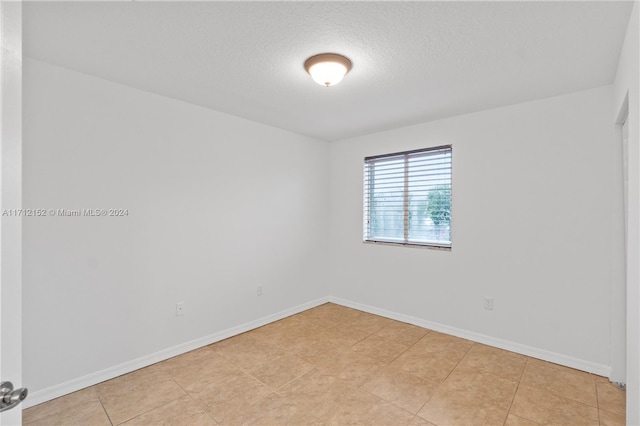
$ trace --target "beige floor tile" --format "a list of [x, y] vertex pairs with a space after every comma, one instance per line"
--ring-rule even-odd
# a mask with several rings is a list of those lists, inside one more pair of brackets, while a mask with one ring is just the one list
[[315, 332], [309, 333], [303, 330], [297, 329], [289, 329], [288, 327], [283, 329], [280, 333], [268, 339], [263, 340], [259, 346], [267, 345], [271, 347], [270, 353], [281, 353], [297, 355], [300, 351], [304, 350], [318, 341], [317, 334], [320, 332]]
[[290, 317], [292, 321], [291, 320], [290, 324], [297, 323], [311, 324], [316, 323], [324, 327], [334, 325], [335, 325], [339, 322], [333, 316], [329, 315], [321, 309], [317, 308], [313, 308], [308, 310], [301, 312]]
[[367, 337], [368, 335], [357, 330], [342, 329], [339, 325], [310, 335], [299, 336], [296, 341], [290, 342], [287, 346], [287, 353], [295, 355], [303, 358], [316, 359], [320, 357], [326, 357], [341, 351], [348, 349], [356, 343]]
[[325, 324], [313, 319], [296, 318], [294, 317], [283, 326], [278, 334], [268, 341], [271, 344], [277, 346], [285, 345], [292, 341], [312, 341], [315, 339], [315, 335], [335, 326], [335, 324]]
[[261, 341], [267, 341], [282, 332], [281, 331], [284, 326], [284, 322], [280, 321], [277, 321], [255, 329], [250, 331], [246, 333], [250, 339]]
[[488, 373], [514, 381], [519, 381], [525, 365], [526, 357], [518, 354], [480, 344], [474, 344], [457, 366], [455, 370], [474, 371], [478, 371]]
[[431, 422], [439, 425], [456, 424], [502, 424], [506, 419], [508, 410], [516, 390], [517, 383], [500, 377], [485, 373], [475, 372], [454, 371], [440, 386], [437, 391], [418, 413], [422, 417]]
[[417, 415], [410, 421], [408, 426], [437, 426], [430, 422], [429, 422], [421, 417]]
[[439, 358], [452, 358], [459, 362], [468, 352], [473, 345], [473, 343], [467, 340], [432, 331], [413, 345], [411, 348], [420, 349], [434, 357]]
[[312, 309], [315, 311], [320, 312], [326, 316], [330, 316], [334, 317], [346, 313], [359, 313], [360, 311], [340, 305], [333, 303], [329, 302]]
[[251, 343], [255, 342], [255, 336], [252, 332], [256, 329], [250, 331], [239, 334], [216, 342], [207, 346], [212, 349], [218, 348], [216, 349], [237, 345], [242, 342]]
[[257, 329], [256, 329], [252, 331], [256, 331], [266, 327], [271, 327], [269, 326], [278, 327], [283, 327], [289, 324], [296, 322], [295, 315], [291, 315], [282, 319], [266, 325]]
[[391, 367], [387, 367], [380, 370], [367, 382], [360, 388], [365, 390], [414, 414], [416, 414], [424, 404], [435, 392], [439, 384], [429, 382], [416, 376], [403, 372]]
[[315, 366], [320, 366], [326, 364], [327, 360], [337, 357], [343, 352], [350, 349], [353, 345], [366, 338], [367, 334], [355, 329], [344, 329], [339, 326], [323, 331], [312, 336], [313, 343], [307, 343], [303, 341], [289, 349], [291, 353], [308, 362]]
[[350, 308], [335, 304], [329, 303], [315, 309], [322, 309], [325, 314], [329, 315], [333, 318], [340, 324], [348, 323], [364, 317], [368, 317], [370, 314]]
[[295, 356], [278, 354], [268, 359], [263, 363], [259, 364], [245, 371], [272, 389], [276, 389], [286, 384], [312, 370], [314, 366]]
[[502, 425], [507, 417], [507, 409], [488, 404], [474, 405], [466, 405], [461, 401], [456, 398], [457, 393], [449, 392], [438, 393], [432, 397], [418, 413], [419, 416], [437, 425], [461, 425], [465, 426], [478, 425], [484, 426], [489, 425]]
[[183, 397], [141, 415], [122, 424], [129, 426], [214, 426], [217, 424], [210, 415], [201, 408], [188, 396]]
[[383, 363], [388, 363], [392, 361], [409, 348], [409, 345], [394, 342], [375, 335], [372, 335], [352, 346], [351, 350]]
[[346, 310], [351, 309], [331, 302], [327, 302], [325, 303], [317, 306], [308, 310], [310, 310], [321, 312], [322, 312], [326, 315], [332, 315], [342, 310]]
[[349, 308], [343, 308], [333, 304], [329, 303], [307, 310], [296, 315], [297, 319], [309, 320], [328, 326], [336, 325], [343, 321], [340, 317], [340, 313], [341, 313]]
[[349, 347], [363, 340], [370, 335], [365, 332], [356, 328], [344, 328], [339, 325], [319, 333], [318, 337], [320, 340], [345, 347]]
[[227, 377], [239, 369], [214, 352], [209, 346], [175, 357], [158, 364], [159, 367], [165, 371], [184, 389], [188, 391], [194, 388], [194, 386], [212, 383]]
[[295, 350], [292, 350], [291, 353], [306, 362], [316, 367], [320, 367], [329, 364], [331, 360], [340, 357], [343, 352], [350, 351], [349, 346], [331, 344], [330, 342], [325, 341], [321, 341], [307, 345], [303, 345]]
[[394, 321], [387, 325], [375, 333], [375, 336], [381, 337], [387, 340], [409, 346], [415, 343], [429, 333], [429, 330], [413, 325], [397, 321]]
[[372, 377], [379, 368], [383, 367], [385, 363], [378, 361], [356, 352], [350, 350], [346, 350], [324, 360], [318, 362], [318, 368], [325, 373], [331, 375], [335, 376], [348, 382], [353, 386], [358, 387]]
[[[319, 341], [316, 337], [317, 332], [310, 335], [306, 335], [302, 333], [295, 334], [284, 331], [279, 335], [263, 343], [272, 347], [274, 349], [269, 351], [270, 356], [277, 354], [297, 355], [302, 352], [307, 351]], [[256, 357], [258, 361], [262, 358]]]
[[210, 346], [215, 353], [228, 361], [235, 366], [244, 369], [249, 369], [257, 365], [264, 363], [268, 359], [282, 352], [282, 349], [260, 340], [249, 334], [246, 333], [241, 335], [222, 341]]
[[317, 316], [317, 317], [300, 314], [301, 315], [297, 318], [299, 322], [299, 326], [303, 327], [307, 330], [311, 332], [319, 332], [335, 326], [340, 323], [336, 318]]
[[468, 351], [472, 344], [468, 341], [450, 336], [445, 336], [439, 333], [431, 332], [408, 349], [392, 362], [393, 366], [403, 371], [417, 376], [429, 381], [440, 382], [444, 380], [453, 370]]
[[515, 395], [518, 383], [491, 374], [476, 372], [457, 371], [457, 368], [449, 376], [439, 388], [437, 395], [445, 396], [467, 405], [476, 406], [493, 405], [508, 410]]
[[355, 389], [351, 386], [349, 382], [334, 375], [329, 374], [319, 369], [314, 369], [295, 380], [279, 388], [276, 392], [281, 395], [286, 396], [292, 396], [299, 395], [310, 400], [315, 400], [322, 396], [329, 394], [338, 396], [345, 392]]
[[626, 392], [620, 389], [614, 385], [608, 382], [596, 382], [597, 391], [598, 407], [603, 410], [614, 413], [624, 415], [626, 412]]
[[234, 413], [246, 410], [251, 406], [270, 393], [269, 389], [264, 385], [246, 373], [235, 374], [220, 381], [206, 385], [193, 391], [189, 392], [190, 396], [202, 407], [218, 422], [224, 422], [225, 418], [234, 417]]
[[178, 398], [186, 394], [169, 375], [156, 364], [96, 385], [96, 392], [112, 423], [118, 424], [151, 410]]
[[24, 424], [31, 423], [44, 418], [53, 417], [58, 414], [69, 410], [78, 405], [86, 404], [91, 402], [98, 401], [98, 396], [94, 387], [89, 387], [35, 406], [24, 410], [22, 415]]
[[472, 341], [446, 334], [434, 331], [432, 331], [420, 341], [427, 342], [432, 342], [437, 343], [442, 346], [445, 346], [451, 348], [466, 347], [468, 350], [474, 343]]
[[587, 373], [547, 362], [529, 358], [527, 361], [521, 381], [524, 384], [530, 386], [548, 390], [554, 393], [597, 408], [597, 402], [595, 381], [595, 377]]
[[341, 324], [342, 327], [346, 329], [354, 329], [368, 334], [369, 335], [375, 333], [384, 327], [392, 323], [394, 321], [374, 315], [364, 313], [358, 316], [353, 320]]
[[393, 367], [405, 372], [429, 381], [438, 382], [444, 381], [457, 365], [458, 361], [454, 358], [435, 358], [416, 350], [414, 352], [412, 347], [391, 363]]
[[65, 410], [56, 412], [55, 414], [23, 424], [33, 426], [71, 426], [80, 425], [110, 426], [111, 424], [108, 417], [99, 401], [87, 401], [86, 403], [71, 406]]
[[539, 424], [530, 420], [514, 415], [510, 413], [507, 417], [507, 419], [504, 425], [505, 426], [536, 426]]
[[266, 426], [289, 425], [303, 425], [312, 424], [314, 419], [308, 410], [308, 405], [303, 401], [294, 399], [274, 393], [271, 393], [254, 404], [241, 411], [237, 411], [227, 416], [222, 424], [231, 426], [238, 425], [262, 425]]
[[511, 413], [520, 417], [542, 424], [554, 424], [577, 425], [585, 426], [592, 425], [598, 425], [598, 410], [596, 408], [556, 394], [544, 389], [530, 387], [521, 383], [517, 392], [511, 408]]
[[603, 410], [599, 410], [600, 426], [625, 426], [626, 423], [625, 414], [621, 414], [613, 413]]
[[348, 381], [341, 379], [318, 370], [314, 370], [286, 385], [278, 389], [277, 393], [305, 407], [310, 419], [317, 419], [326, 418], [328, 413], [333, 407], [336, 402], [341, 400], [342, 395], [355, 391], [355, 388], [350, 385]]
[[344, 394], [334, 405], [331, 410], [327, 413], [327, 417], [319, 419], [319, 421], [331, 425], [374, 425], [381, 426], [385, 425], [394, 426], [407, 425], [414, 418], [412, 414], [396, 406], [362, 390], [357, 390]]

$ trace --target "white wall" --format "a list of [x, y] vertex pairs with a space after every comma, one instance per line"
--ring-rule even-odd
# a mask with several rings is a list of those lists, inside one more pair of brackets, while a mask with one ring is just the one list
[[[128, 208], [129, 217], [48, 217], [24, 219], [24, 381], [36, 393], [121, 364], [327, 296], [328, 210], [328, 143], [148, 93], [28, 59], [24, 67], [24, 207], [49, 209]], [[175, 317], [175, 302], [185, 302], [186, 315]], [[264, 285], [264, 295], [258, 298], [255, 286]]]
[[640, 10], [639, 3], [635, 2], [631, 14], [614, 84], [614, 94], [611, 114], [613, 123], [621, 118], [620, 114], [625, 108], [628, 112], [629, 147], [628, 162], [629, 173], [628, 200], [627, 252], [626, 295], [626, 366], [627, 400], [627, 425], [640, 425], [640, 261], [640, 124], [639, 120], [640, 112], [639, 98], [640, 84], [640, 50], [639, 33]]
[[[603, 374], [610, 364], [611, 233], [613, 212], [611, 203], [614, 131], [610, 117], [612, 88], [607, 86], [573, 94], [505, 107], [346, 140], [331, 145], [331, 294], [338, 298], [456, 329], [466, 333], [545, 351], [568, 364]], [[366, 244], [362, 244], [362, 163], [365, 156], [436, 146], [453, 144], [452, 223], [452, 251], [447, 251]], [[483, 296], [495, 298], [494, 311], [483, 310]]]

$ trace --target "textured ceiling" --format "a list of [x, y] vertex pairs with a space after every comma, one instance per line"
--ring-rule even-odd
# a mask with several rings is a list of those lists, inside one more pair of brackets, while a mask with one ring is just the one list
[[[632, 4], [628, 2], [194, 2], [25, 2], [24, 7], [24, 55], [152, 92], [325, 140], [335, 140], [430, 120], [576, 91], [612, 83]], [[328, 88], [315, 84], [302, 68], [306, 57], [328, 51], [347, 55], [353, 62], [353, 68], [340, 85]]]

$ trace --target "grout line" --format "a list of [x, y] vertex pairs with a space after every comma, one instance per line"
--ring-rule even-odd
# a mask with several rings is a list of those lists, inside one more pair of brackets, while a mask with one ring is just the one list
[[320, 371], [319, 367], [316, 366], [312, 364], [309, 365], [313, 365], [313, 368], [309, 370], [303, 374], [288, 382], [282, 385], [273, 391], [275, 393], [280, 396], [284, 396], [284, 394], [279, 392], [278, 391], [289, 384], [294, 382], [315, 371]]
[[91, 386], [94, 388], [96, 396], [106, 415], [111, 425], [114, 426], [114, 423], [109, 415], [108, 411], [105, 408], [99, 393], [97, 390], [97, 385], [93, 385], [95, 386]]
[[[599, 416], [599, 410], [598, 406], [597, 395], [596, 396], [596, 406], [580, 401], [564, 394], [562, 394], [548, 388], [536, 386], [532, 384], [526, 384], [526, 386], [529, 386], [535, 389], [542, 390], [555, 396], [559, 398], [562, 398], [589, 408], [595, 408], [598, 412], [598, 418]], [[530, 360], [537, 360], [531, 357], [527, 357], [527, 365]], [[524, 368], [521, 377], [521, 379], [524, 373]], [[518, 415], [517, 415], [519, 417], [523, 417]], [[526, 419], [532, 421], [534, 420]], [[526, 369], [526, 363], [525, 366]]]
[[113, 421], [112, 423], [111, 419], [108, 414], [104, 406], [98, 396], [98, 401], [100, 404], [103, 410], [103, 411], [107, 417], [108, 420], [111, 425], [113, 426]]
[[[439, 389], [443, 382], [439, 382], [434, 390], [434, 391], [420, 407], [417, 411], [415, 416], [425, 420], [427, 420], [418, 415], [418, 414], [426, 405], [436, 393], [438, 389]], [[432, 330], [426, 329], [427, 330], [428, 330], [427, 334], [414, 343], [407, 351], [412, 347], [418, 344], [418, 342], [422, 340], [422, 339], [430, 334], [431, 334]], [[431, 383], [431, 381], [426, 379], [422, 379], [424, 380], [430, 383]]]
[[424, 329], [427, 330], [427, 333], [415, 342], [412, 344], [411, 344], [402, 352], [387, 364], [385, 365], [388, 365], [392, 363], [409, 350], [420, 342], [424, 337], [428, 336], [431, 332], [432, 331], [428, 329]]
[[510, 403], [507, 411], [507, 415], [503, 424], [503, 425], [507, 423], [506, 422], [510, 413], [512, 406], [516, 396], [519, 389], [520, 384], [529, 359], [529, 357], [525, 357], [525, 362], [522, 369], [520, 376], [517, 382], [516, 390], [515, 391], [512, 399]]
[[[558, 397], [589, 407], [598, 409], [598, 404], [597, 400], [595, 406], [589, 403], [586, 403], [573, 397], [567, 395], [556, 391], [552, 389], [543, 386], [539, 386], [529, 383], [525, 385], [538, 390], [542, 390], [552, 394]], [[532, 359], [535, 360], [535, 358], [527, 357], [527, 364], [531, 358]]]
[[[427, 421], [431, 423], [433, 423], [426, 419], [425, 419], [417, 414], [426, 406], [426, 404], [429, 402], [433, 395], [432, 395], [424, 402], [418, 410], [415, 416]], [[438, 386], [439, 388], [439, 385]], [[434, 393], [435, 395], [435, 392]]]
[[442, 381], [441, 383], [444, 383], [453, 372], [458, 367], [460, 363], [466, 356], [474, 345], [476, 345], [476, 343], [472, 343], [470, 346], [464, 354], [459, 360], [454, 367], [449, 373]]
[[278, 388], [279, 389], [301, 378], [317, 368], [316, 366], [310, 363], [306, 363], [313, 367], [300, 375], [285, 383], [274, 389], [273, 388], [273, 392], [281, 396], [278, 392]]
[[[167, 402], [160, 403], [160, 404], [141, 413], [140, 413], [133, 417], [125, 420], [118, 424], [121, 425], [133, 419], [137, 418], [141, 416], [164, 406], [176, 400], [177, 398], [171, 400]], [[189, 395], [188, 394], [166, 371], [162, 370], [167, 376], [171, 382], [173, 382], [175, 386], [179, 388], [185, 392], [185, 395]]]
[[408, 425], [412, 423], [416, 418], [417, 416], [418, 418], [417, 414], [414, 414], [411, 420], [407, 423]]
[[208, 410], [206, 406], [204, 407], [197, 401], [193, 398], [189, 392], [176, 381], [174, 380], [177, 386], [183, 390], [188, 398], [209, 417], [213, 420], [215, 424], [219, 424], [218, 423]]
[[[388, 364], [389, 365], [405, 353], [415, 346], [423, 339], [430, 334], [433, 330], [428, 329], [421, 327], [428, 332], [415, 342], [408, 347]], [[420, 417], [422, 419], [427, 420], [418, 415], [418, 414], [430, 400], [444, 382], [444, 380], [438, 383], [433, 393], [420, 407], [417, 411], [412, 420], [416, 417]], [[420, 379], [426, 381], [430, 383], [435, 383], [431, 381], [424, 378], [419, 377]], [[466, 354], [461, 358], [461, 361], [471, 348], [464, 353]], [[419, 376], [415, 376], [413, 377], [417, 377]], [[458, 363], [459, 364], [460, 360]], [[456, 366], [457, 368], [457, 363]]]
[[[434, 394], [438, 393], [437, 392], [451, 374], [458, 366], [462, 360], [468, 353], [475, 344], [476, 343], [472, 343], [465, 353], [456, 364], [452, 370], [449, 373], [438, 385], [434, 391]], [[424, 402], [418, 411], [417, 410], [416, 416], [418, 416], [418, 414], [430, 400], [433, 396], [432, 394], [425, 402]], [[431, 330], [426, 334], [430, 334]], [[416, 341], [416, 343], [414, 345], [418, 343]]]
[[[209, 417], [213, 420], [215, 424], [219, 425], [220, 424], [212, 415], [209, 410], [209, 406], [201, 404], [196, 400], [192, 396], [190, 392], [181, 386], [172, 378], [172, 379], [180, 389], [182, 389], [189, 398], [192, 401]], [[237, 366], [230, 361], [218, 354], [214, 352], [214, 356], [219, 356], [223, 358], [232, 365], [240, 371], [255, 380], [264, 385], [270, 392], [261, 398], [260, 398], [254, 402], [256, 403], [268, 395], [273, 391], [270, 387], [263, 383], [243, 369]], [[218, 383], [228, 378], [229, 377], [224, 377], [212, 382], [207, 383], [206, 386]], [[252, 405], [255, 403], [251, 402], [249, 403]], [[183, 355], [179, 355], [179, 357]]]

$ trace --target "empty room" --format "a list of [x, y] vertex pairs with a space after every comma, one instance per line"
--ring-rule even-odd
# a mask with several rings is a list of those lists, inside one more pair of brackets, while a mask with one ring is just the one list
[[636, 1], [365, 2], [1, 1], [0, 131], [2, 146], [0, 161], [0, 328], [0, 425], [544, 425], [640, 425], [640, 257], [639, 30], [640, 4]]

